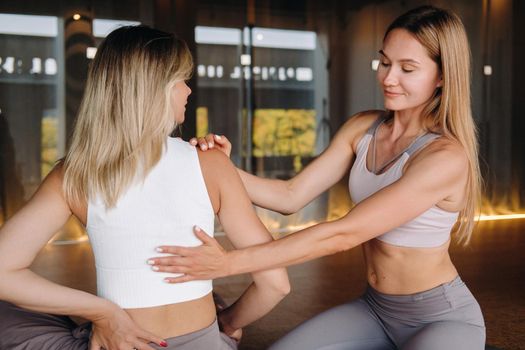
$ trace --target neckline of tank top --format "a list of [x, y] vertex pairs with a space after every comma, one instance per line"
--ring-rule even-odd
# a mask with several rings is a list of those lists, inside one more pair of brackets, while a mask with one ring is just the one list
[[[367, 146], [365, 156], [365, 169], [370, 173], [376, 176], [381, 176], [389, 172], [394, 166], [402, 157], [406, 153], [420, 140], [424, 137], [428, 135], [433, 135], [435, 134], [427, 131], [419, 134], [414, 137], [410, 144], [388, 161], [381, 166], [378, 172], [375, 165], [376, 161], [375, 159], [377, 151], [376, 148], [376, 142], [377, 138], [376, 134], [380, 127], [388, 118], [382, 116], [380, 121], [373, 123], [378, 125], [372, 125], [373, 131], [372, 133], [368, 132], [365, 134], [370, 135], [370, 139]], [[370, 170], [367, 165], [368, 153], [370, 150], [370, 144], [373, 140], [372, 163], [373, 168], [374, 169]], [[425, 143], [419, 147], [424, 147]]]

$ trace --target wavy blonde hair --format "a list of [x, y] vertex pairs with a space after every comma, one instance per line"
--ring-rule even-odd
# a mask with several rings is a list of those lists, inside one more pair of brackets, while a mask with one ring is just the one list
[[101, 44], [90, 67], [84, 95], [78, 114], [70, 148], [65, 158], [64, 165], [65, 170], [63, 186], [66, 198], [70, 203], [76, 203], [100, 196], [107, 207], [114, 207], [118, 199], [133, 182], [144, 178], [161, 157], [167, 137], [176, 126], [171, 97], [173, 86], [178, 82], [190, 78], [193, 68], [192, 57], [185, 43], [172, 34], [153, 29], [145, 26], [128, 26], [119, 28], [110, 33]]
[[431, 6], [422, 6], [407, 12], [396, 19], [388, 28], [385, 34], [385, 39], [389, 32], [395, 29], [404, 29], [411, 33], [426, 49], [429, 55], [437, 64], [440, 69], [442, 81], [442, 87], [437, 89], [423, 112], [427, 128], [438, 132], [447, 137], [457, 141], [463, 146], [469, 161], [469, 167], [466, 204], [464, 209], [460, 211], [458, 221], [454, 230], [458, 237], [460, 242], [467, 244], [470, 240], [474, 225], [474, 217], [479, 215], [479, 207], [481, 200], [481, 178], [478, 157], [477, 129], [471, 112], [470, 77], [471, 71], [470, 67], [471, 59], [470, 50], [464, 26], [458, 16], [449, 11]]

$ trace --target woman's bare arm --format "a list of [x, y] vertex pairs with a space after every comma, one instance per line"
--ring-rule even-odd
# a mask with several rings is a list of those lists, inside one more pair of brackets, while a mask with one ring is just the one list
[[63, 225], [71, 215], [71, 211], [62, 194], [62, 173], [60, 167], [56, 167], [47, 177], [29, 202], [0, 228], [0, 299], [10, 302], [30, 310], [61, 315], [75, 315], [93, 321], [97, 335], [93, 342], [100, 342], [101, 346], [109, 346], [114, 347], [118, 344], [129, 344], [123, 337], [130, 336], [138, 342], [131, 345], [141, 349], [153, 350], [146, 342], [151, 341], [160, 344], [163, 340], [138, 328], [121, 308], [109, 301], [86, 292], [62, 286], [47, 280], [32, 272], [29, 268], [37, 254]]
[[[202, 170], [210, 193], [216, 187], [220, 198], [218, 202], [217, 215], [229, 239], [236, 248], [241, 249], [253, 245], [272, 241], [272, 237], [257, 216], [238, 175], [233, 165], [227, 157], [218, 151], [199, 152]], [[237, 329], [245, 326], [261, 317], [272, 309], [285, 295], [289, 293], [290, 287], [286, 271], [283, 267], [271, 270], [252, 273], [253, 282], [236, 302], [221, 313], [220, 317], [222, 322], [227, 324], [232, 329]]]
[[214, 278], [271, 268], [293, 265], [323, 256], [350, 249], [377, 236], [413, 219], [437, 203], [457, 193], [463, 193], [467, 177], [468, 162], [461, 146], [448, 141], [435, 141], [414, 158], [402, 177], [394, 183], [377, 192], [357, 205], [344, 217], [335, 221], [322, 223], [298, 232], [276, 241], [242, 249], [226, 252], [216, 245], [212, 238], [205, 238], [202, 246], [193, 248], [173, 247], [166, 247], [166, 251], [179, 256], [159, 259], [158, 263], [164, 265], [166, 270], [173, 272], [183, 271], [186, 275], [172, 280], [178, 282], [196, 279]]
[[[355, 156], [354, 150], [359, 139], [378, 116], [380, 112], [375, 111], [361, 113], [350, 118], [339, 130], [326, 150], [302, 171], [290, 180], [267, 179], [255, 176], [237, 168], [244, 185], [252, 202], [259, 206], [285, 214], [290, 214], [299, 210], [315, 198], [328, 189], [348, 173]], [[214, 148], [221, 149], [227, 141], [227, 139], [214, 140], [211, 136], [198, 141], [201, 149], [209, 149], [211, 144]], [[228, 153], [231, 146], [228, 141], [228, 145], [223, 152]], [[196, 144], [196, 140], [192, 143]]]

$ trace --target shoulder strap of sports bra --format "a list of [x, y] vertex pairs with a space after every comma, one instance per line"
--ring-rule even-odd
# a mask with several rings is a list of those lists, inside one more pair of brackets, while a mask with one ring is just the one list
[[410, 156], [422, 148], [427, 144], [437, 138], [441, 136], [440, 134], [431, 133], [427, 133], [418, 138], [405, 152], [406, 153]]
[[365, 134], [374, 135], [376, 130], [380, 125], [380, 124], [386, 120], [386, 118], [384, 114], [383, 114], [379, 116], [369, 128]]

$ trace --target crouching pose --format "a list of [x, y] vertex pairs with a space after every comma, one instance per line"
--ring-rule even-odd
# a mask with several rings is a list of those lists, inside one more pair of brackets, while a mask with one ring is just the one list
[[[190, 248], [165, 246], [163, 250], [178, 256], [153, 259], [160, 272], [184, 272], [184, 276], [170, 278], [174, 282], [204, 279], [295, 264], [362, 245], [367, 268], [368, 287], [361, 298], [329, 310], [305, 322], [272, 346], [272, 350], [283, 349], [426, 349], [484, 349], [485, 327], [480, 307], [452, 264], [448, 251], [451, 231], [468, 244], [479, 197], [480, 180], [475, 127], [470, 108], [469, 48], [464, 28], [459, 18], [451, 12], [426, 5], [401, 15], [389, 26], [384, 37], [377, 77], [384, 96], [385, 111], [368, 111], [357, 114], [342, 126], [325, 152], [295, 177], [287, 181], [264, 179], [239, 171], [251, 199], [257, 205], [284, 213], [295, 212], [336, 183], [350, 170], [348, 188], [355, 205], [344, 217], [334, 221], [321, 223], [276, 241], [244, 249], [226, 252], [211, 238], [199, 233], [204, 246]], [[213, 147], [229, 153], [231, 145], [226, 138], [209, 135], [197, 142], [202, 149]]]
[[[215, 213], [236, 248], [272, 241], [270, 235], [255, 214], [241, 181], [232, 164], [221, 152], [200, 152], [182, 140], [169, 137], [175, 126], [183, 122], [186, 102], [191, 91], [185, 83], [192, 71], [192, 58], [184, 42], [170, 34], [142, 26], [121, 27], [111, 33], [100, 46], [90, 68], [86, 89], [69, 152], [46, 178], [29, 203], [0, 229], [0, 300], [0, 350], [38, 349], [149, 350], [160, 348], [202, 350], [236, 348], [241, 328], [269, 312], [289, 291], [288, 277], [283, 267], [253, 273], [253, 282], [236, 302], [219, 313], [217, 323], [211, 279], [174, 285], [163, 281], [168, 274], [155, 274], [147, 260], [161, 244], [196, 245], [201, 242], [194, 237], [192, 229], [196, 224], [212, 234]], [[72, 214], [86, 226], [95, 257], [98, 296], [55, 284], [33, 273], [29, 268], [36, 255]], [[89, 327], [78, 327], [66, 315], [80, 316], [92, 322]]]

